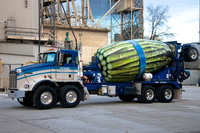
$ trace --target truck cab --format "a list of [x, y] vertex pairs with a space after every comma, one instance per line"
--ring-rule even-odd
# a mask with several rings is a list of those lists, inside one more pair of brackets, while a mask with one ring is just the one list
[[45, 108], [50, 108], [57, 103], [59, 98], [61, 104], [65, 107], [71, 107], [76, 106], [79, 102], [84, 100], [84, 87], [80, 76], [81, 72], [79, 61], [79, 53], [77, 50], [55, 49], [49, 49], [43, 53], [43, 57], [41, 62], [37, 64], [30, 65], [18, 68], [10, 72], [10, 87], [7, 95], [11, 98], [17, 98], [20, 104], [27, 106], [32, 106], [34, 103], [37, 108], [47, 109]]
[[78, 57], [78, 51], [72, 50], [60, 50], [56, 52], [52, 51], [47, 51], [43, 53], [43, 56], [42, 63], [53, 63], [51, 69], [51, 74], [54, 75], [55, 79], [60, 80], [66, 80], [71, 81], [69, 80], [75, 81], [73, 80], [78, 80], [78, 62], [79, 64]]

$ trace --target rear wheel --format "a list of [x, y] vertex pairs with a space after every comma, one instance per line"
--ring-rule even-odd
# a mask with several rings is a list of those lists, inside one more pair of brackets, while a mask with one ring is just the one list
[[17, 98], [18, 101], [21, 105], [26, 106], [33, 106], [34, 103], [33, 102], [32, 98]]
[[134, 100], [135, 97], [136, 99], [136, 96], [134, 95], [120, 95], [118, 96], [120, 100], [128, 102], [130, 102]]
[[174, 96], [174, 91], [172, 87], [168, 85], [162, 85], [164, 86], [160, 86], [157, 91], [157, 100], [160, 102], [171, 102], [173, 100]]
[[68, 86], [66, 86], [62, 88], [59, 94], [59, 98], [60, 100], [61, 106], [65, 107], [70, 108], [76, 107], [80, 102], [80, 92], [78, 88], [74, 86], [70, 85]]
[[139, 102], [146, 103], [151, 103], [155, 101], [156, 92], [154, 87], [149, 85], [147, 85], [143, 87], [142, 88], [141, 96], [140, 94], [138, 97]]
[[43, 109], [48, 109], [52, 107], [56, 104], [57, 100], [57, 96], [56, 92], [52, 87], [46, 86], [41, 86], [43, 87], [39, 87], [35, 92], [33, 98], [33, 100], [35, 104], [36, 108]]

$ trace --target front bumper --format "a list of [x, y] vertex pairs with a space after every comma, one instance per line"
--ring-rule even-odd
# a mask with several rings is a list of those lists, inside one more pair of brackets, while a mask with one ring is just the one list
[[13, 90], [8, 90], [8, 97], [13, 99], [16, 98], [21, 98], [25, 97], [25, 91]]

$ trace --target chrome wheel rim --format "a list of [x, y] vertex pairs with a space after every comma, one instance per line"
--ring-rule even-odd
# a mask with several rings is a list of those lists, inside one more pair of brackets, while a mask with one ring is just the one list
[[148, 89], [145, 94], [146, 95], [146, 99], [149, 100], [153, 100], [154, 96], [154, 94], [153, 90], [149, 89]]
[[77, 95], [75, 91], [68, 91], [66, 94], [66, 101], [70, 103], [74, 103], [77, 99]]
[[193, 49], [193, 50], [190, 51], [190, 56], [192, 59], [196, 59], [197, 57], [197, 51]]
[[165, 99], [169, 100], [170, 98], [171, 100], [172, 95], [172, 91], [170, 89], [166, 89], [164, 92], [164, 95]]
[[53, 100], [53, 97], [51, 93], [47, 91], [46, 91], [42, 93], [40, 97], [41, 103], [46, 105], [50, 104]]

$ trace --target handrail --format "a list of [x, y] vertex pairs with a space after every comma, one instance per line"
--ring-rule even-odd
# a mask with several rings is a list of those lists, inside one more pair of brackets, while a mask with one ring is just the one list
[[[13, 36], [28, 37], [34, 37], [32, 38], [38, 37], [39, 31], [38, 33], [38, 29], [30, 28], [15, 27], [9, 26], [5, 26], [5, 32], [6, 36]], [[47, 32], [43, 32], [43, 34], [42, 32], [43, 38], [48, 38], [51, 34]]]
[[25, 64], [26, 67], [29, 63], [35, 64], [39, 63], [36, 61], [26, 61]]
[[34, 28], [32, 28], [20, 27], [9, 26], [5, 26], [5, 28], [11, 28], [20, 29], [24, 29], [37, 30], [38, 32], [38, 29]]

